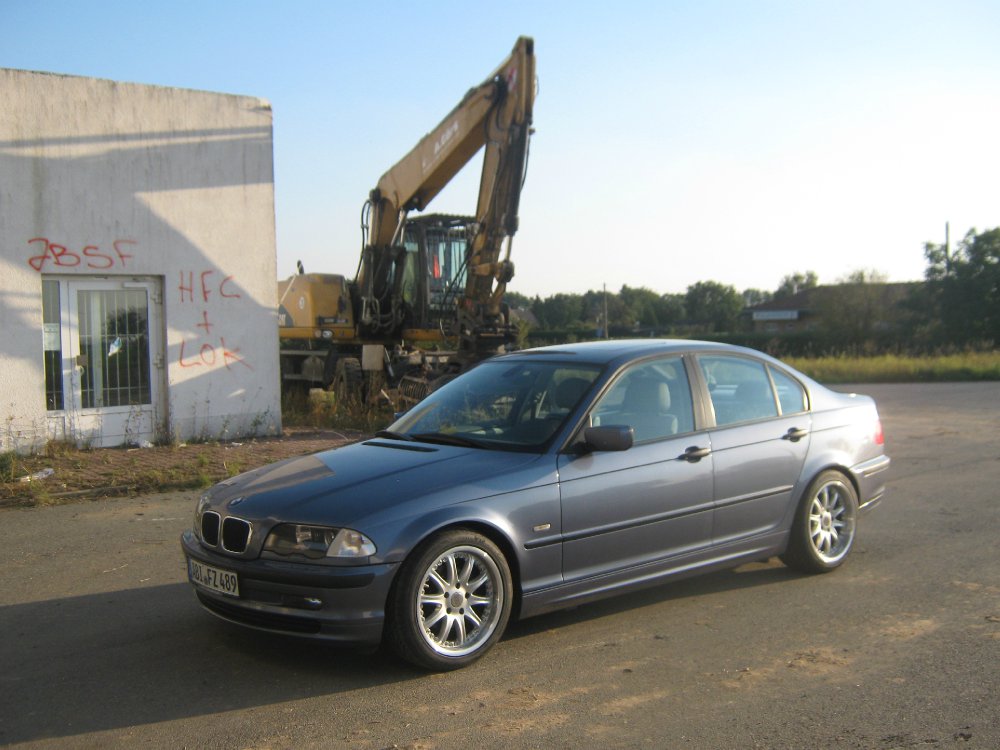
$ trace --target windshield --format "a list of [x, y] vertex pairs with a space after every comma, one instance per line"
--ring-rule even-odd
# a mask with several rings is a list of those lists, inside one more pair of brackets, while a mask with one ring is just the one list
[[511, 450], [536, 450], [542, 448], [561, 427], [601, 372], [598, 367], [548, 362], [520, 361], [497, 361], [484, 363], [437, 390], [415, 406], [386, 430], [383, 436]]

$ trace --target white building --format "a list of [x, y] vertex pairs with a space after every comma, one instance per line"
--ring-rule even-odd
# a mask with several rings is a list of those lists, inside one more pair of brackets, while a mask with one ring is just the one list
[[262, 99], [5, 69], [0, 69], [0, 398], [0, 451], [36, 449], [49, 440], [66, 440], [97, 447], [165, 440], [232, 437], [280, 432], [271, 108]]

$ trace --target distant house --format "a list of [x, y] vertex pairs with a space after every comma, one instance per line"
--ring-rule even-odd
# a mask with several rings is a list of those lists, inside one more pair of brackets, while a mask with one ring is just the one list
[[[885, 283], [824, 285], [806, 289], [789, 296], [772, 300], [747, 308], [754, 332], [776, 333], [814, 330], [827, 323], [837, 324], [839, 317], [848, 315], [844, 305], [850, 306], [851, 318], [860, 313], [880, 318], [869, 322], [873, 329], [884, 329], [890, 326], [900, 303], [907, 298], [921, 282], [903, 282], [899, 283]], [[859, 292], [863, 292], [863, 300], [868, 309], [858, 311]]]

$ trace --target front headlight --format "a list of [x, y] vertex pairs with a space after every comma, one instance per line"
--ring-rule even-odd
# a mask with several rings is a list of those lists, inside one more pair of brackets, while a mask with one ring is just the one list
[[340, 529], [298, 524], [280, 524], [272, 529], [264, 544], [263, 550], [284, 556], [300, 555], [310, 559], [321, 559], [327, 557], [345, 557], [354, 558], [374, 555], [376, 551], [375, 545], [361, 533], [350, 529]]

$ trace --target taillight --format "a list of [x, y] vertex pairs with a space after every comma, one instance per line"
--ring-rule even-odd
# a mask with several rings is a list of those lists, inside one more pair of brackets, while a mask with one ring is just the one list
[[876, 419], [875, 428], [874, 440], [877, 445], [884, 445], [884, 434], [882, 424], [880, 419]]

